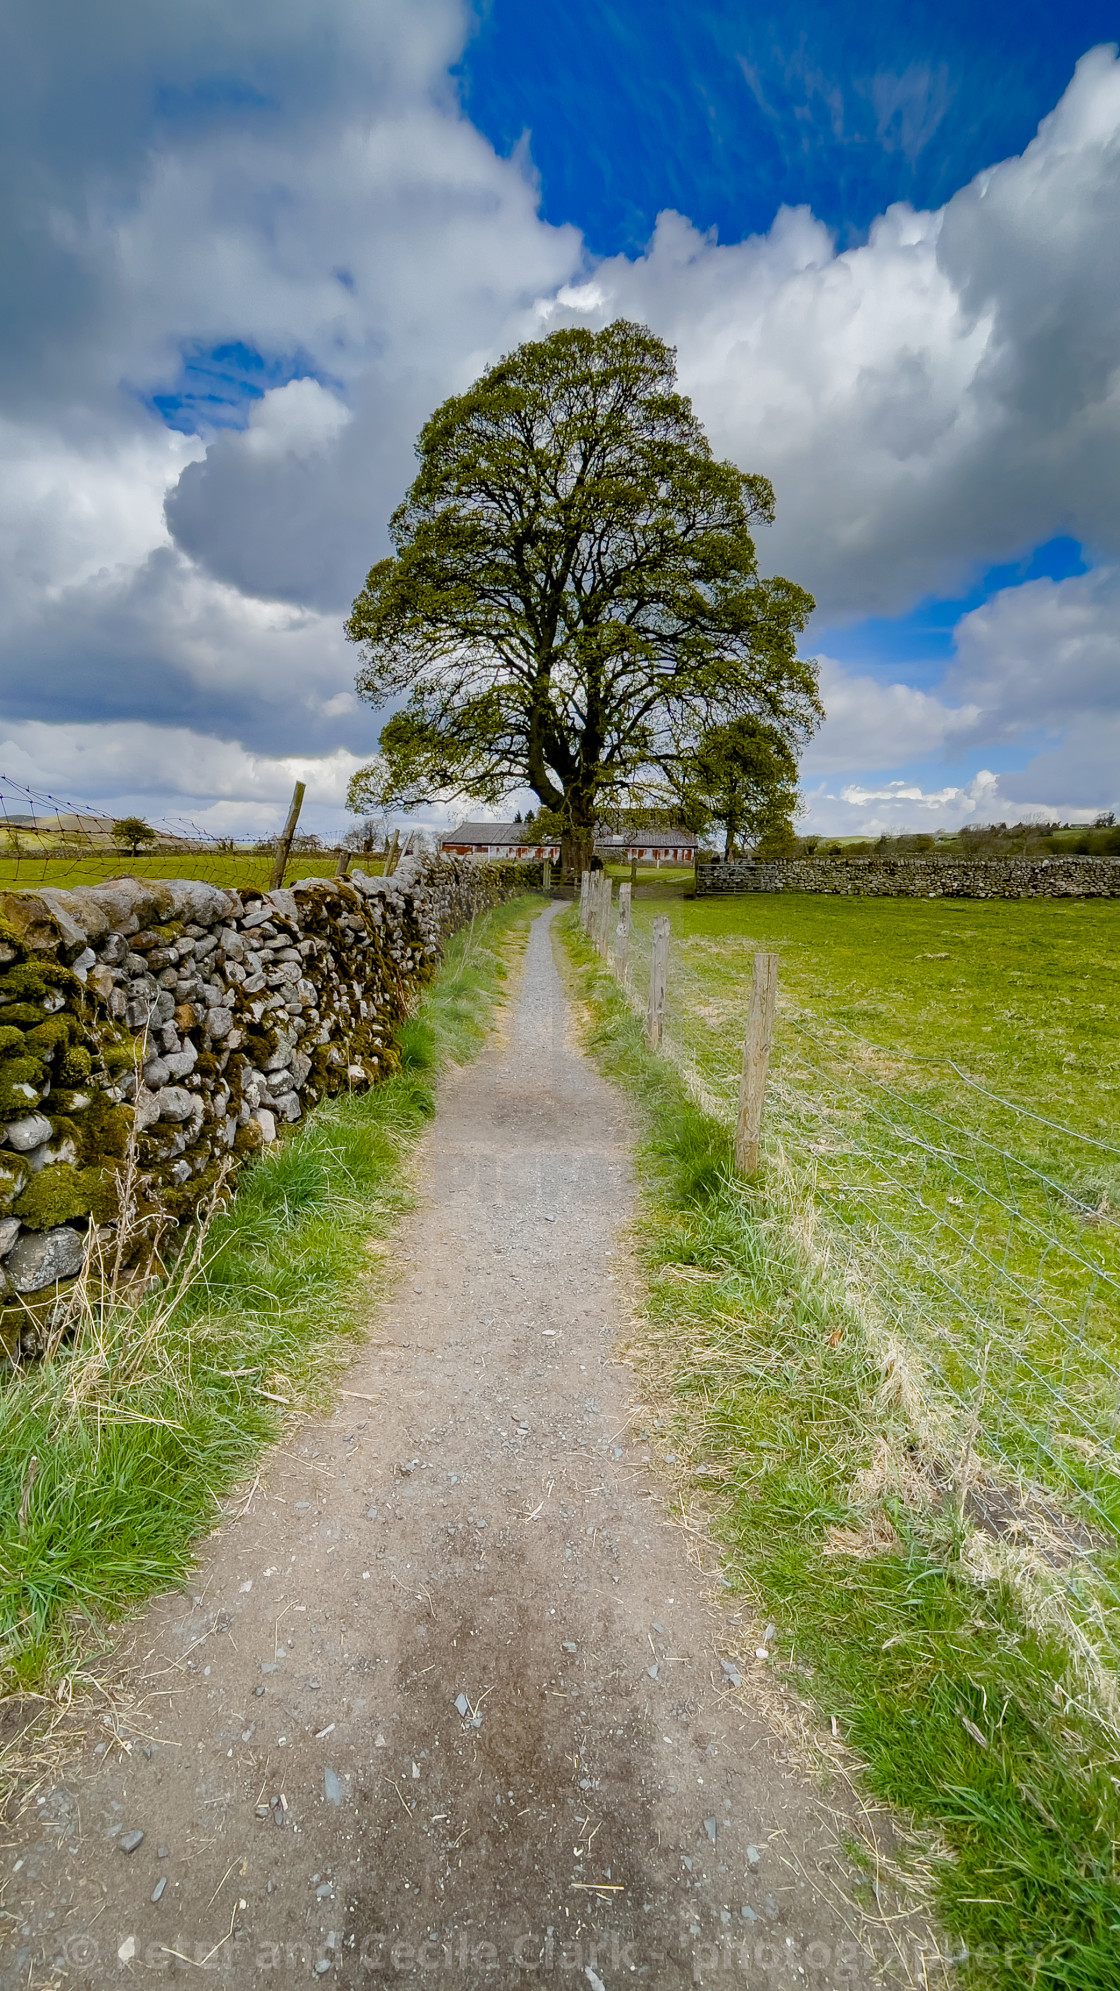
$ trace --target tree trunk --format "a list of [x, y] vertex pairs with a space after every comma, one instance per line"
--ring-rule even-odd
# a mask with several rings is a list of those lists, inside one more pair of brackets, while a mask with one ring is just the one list
[[563, 883], [578, 882], [583, 872], [591, 869], [594, 840], [593, 830], [589, 827], [572, 825], [561, 834], [561, 868]]

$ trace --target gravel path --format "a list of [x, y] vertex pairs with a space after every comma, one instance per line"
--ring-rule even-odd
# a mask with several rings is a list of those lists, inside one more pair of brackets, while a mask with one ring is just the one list
[[39, 1835], [14, 1851], [2, 1902], [13, 1927], [0, 1985], [200, 1982], [274, 1986], [320, 1981], [354, 1988], [392, 1979], [474, 1986], [751, 1984], [855, 1991], [881, 1981], [860, 1947], [834, 1820], [785, 1763], [781, 1747], [721, 1661], [742, 1634], [719, 1614], [645, 1465], [629, 1374], [612, 1352], [625, 1323], [625, 1266], [618, 1240], [632, 1201], [625, 1110], [573, 1044], [545, 912], [534, 925], [516, 1006], [482, 1058], [448, 1084], [420, 1157], [425, 1195], [403, 1238], [404, 1274], [332, 1417], [310, 1424], [267, 1460], [248, 1510], [204, 1544], [193, 1592], [164, 1597], [142, 1616], [127, 1660], [128, 1754], [111, 1741], [42, 1803]]

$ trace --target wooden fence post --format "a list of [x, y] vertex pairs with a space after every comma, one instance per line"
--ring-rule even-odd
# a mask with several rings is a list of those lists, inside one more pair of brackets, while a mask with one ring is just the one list
[[743, 1057], [738, 1117], [735, 1139], [735, 1160], [737, 1168], [745, 1174], [753, 1174], [758, 1168], [761, 1127], [778, 989], [779, 957], [774, 953], [757, 952], [755, 956]]
[[614, 971], [619, 981], [625, 983], [630, 932], [631, 910], [631, 886], [627, 881], [620, 884], [618, 908], [619, 915], [614, 944]]
[[283, 885], [284, 872], [287, 864], [305, 792], [305, 784], [301, 781], [296, 781], [286, 823], [277, 847], [269, 882], [269, 889], [277, 889]]
[[669, 947], [670, 923], [668, 915], [659, 915], [654, 919], [648, 1006], [647, 1011], [647, 1038], [651, 1048], [657, 1048], [662, 1042]]
[[579, 918], [581, 929], [586, 933], [588, 929], [588, 917], [591, 875], [589, 871], [585, 870], [581, 873], [580, 908]]
[[542, 886], [545, 891], [550, 891], [551, 887], [551, 858], [545, 857], [543, 861], [542, 876]]
[[637, 882], [637, 871], [638, 861], [636, 855], [631, 857], [630, 876], [630, 883], [632, 890]]
[[610, 954], [610, 930], [612, 909], [613, 889], [611, 878], [605, 869], [600, 875], [598, 915], [596, 936], [598, 952], [603, 960], [609, 962]]

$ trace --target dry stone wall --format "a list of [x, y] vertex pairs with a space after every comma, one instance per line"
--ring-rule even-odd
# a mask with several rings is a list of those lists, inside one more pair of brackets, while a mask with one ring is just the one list
[[1120, 859], [1087, 857], [999, 858], [912, 857], [872, 858], [804, 858], [761, 863], [738, 859], [697, 867], [697, 894], [793, 891], [860, 896], [895, 896], [981, 898], [1064, 897], [1120, 897]]
[[184, 1219], [208, 1193], [225, 1161], [250, 1156], [326, 1094], [370, 1086], [398, 1067], [394, 1031], [435, 969], [447, 937], [481, 911], [540, 882], [538, 864], [484, 864], [432, 857], [403, 862], [393, 878], [303, 879], [290, 889], [237, 893], [194, 881], [117, 879], [91, 889], [0, 892], [0, 1304], [27, 1320], [27, 1304], [81, 1271], [93, 1230], [116, 1224], [125, 1163], [133, 1168], [140, 1216]]

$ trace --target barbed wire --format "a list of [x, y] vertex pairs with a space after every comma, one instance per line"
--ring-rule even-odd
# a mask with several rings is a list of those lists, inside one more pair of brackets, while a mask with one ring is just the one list
[[190, 817], [174, 814], [142, 818], [153, 837], [137, 839], [133, 846], [113, 830], [120, 820], [94, 804], [61, 797], [49, 790], [33, 788], [0, 771], [0, 887], [97, 884], [124, 871], [143, 877], [190, 876], [210, 884], [266, 883], [270, 840], [238, 841], [206, 829]]

